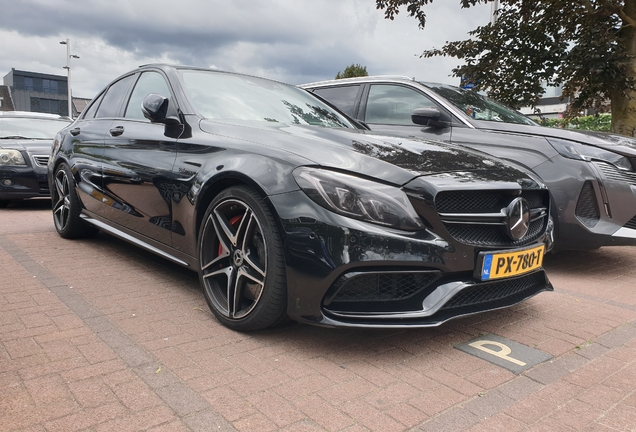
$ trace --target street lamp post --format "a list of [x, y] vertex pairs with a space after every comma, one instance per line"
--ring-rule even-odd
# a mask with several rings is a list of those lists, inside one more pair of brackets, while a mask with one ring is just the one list
[[60, 44], [66, 45], [67, 49], [67, 65], [63, 68], [67, 69], [68, 78], [67, 79], [68, 101], [68, 117], [72, 119], [73, 118], [72, 101], [71, 78], [71, 58], [79, 59], [80, 57], [76, 55], [71, 55], [71, 46], [70, 39], [66, 39], [65, 41], [61, 41]]
[[494, 25], [497, 19], [497, 12], [499, 8], [499, 0], [494, 0], [491, 5], [491, 17], [490, 22], [493, 26]]

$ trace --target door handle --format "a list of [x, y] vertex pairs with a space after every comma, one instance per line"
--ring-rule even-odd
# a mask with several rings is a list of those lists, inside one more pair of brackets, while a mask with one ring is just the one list
[[116, 126], [118, 127], [111, 128], [109, 131], [111, 136], [113, 136], [113, 137], [122, 135], [124, 131], [124, 127], [122, 126]]
[[70, 129], [70, 134], [74, 136], [75, 136], [79, 135], [81, 131], [79, 127], [77, 127], [75, 128], [71, 130]]

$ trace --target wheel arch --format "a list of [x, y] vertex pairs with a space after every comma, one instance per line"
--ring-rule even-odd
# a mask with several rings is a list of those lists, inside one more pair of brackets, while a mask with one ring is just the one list
[[[75, 178], [79, 173], [75, 170], [73, 166], [68, 159], [60, 154], [58, 157], [54, 158], [52, 167], [49, 171], [50, 174], [49, 181], [54, 180], [55, 174], [62, 163], [67, 165], [71, 171], [75, 180], [76, 185], [79, 178]], [[51, 184], [49, 187], [51, 191]]]
[[196, 217], [195, 228], [196, 238], [198, 238], [207, 208], [217, 195], [228, 188], [234, 186], [247, 186], [254, 190], [263, 200], [273, 215], [281, 236], [281, 240], [285, 243], [284, 232], [278, 213], [268, 198], [266, 191], [256, 182], [245, 174], [238, 172], [227, 172], [221, 177], [212, 178], [207, 181], [202, 188], [196, 206]]

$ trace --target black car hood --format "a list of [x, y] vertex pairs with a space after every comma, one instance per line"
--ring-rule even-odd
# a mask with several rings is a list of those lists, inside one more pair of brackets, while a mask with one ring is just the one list
[[572, 141], [601, 148], [631, 157], [636, 157], [636, 139], [634, 138], [603, 132], [561, 129], [539, 126], [525, 125], [487, 121], [476, 121], [474, 120], [470, 122], [479, 129], [518, 134], [538, 136], [549, 138], [557, 138]]
[[53, 139], [0, 139], [0, 148], [7, 149], [11, 149], [23, 151], [42, 153], [50, 152], [52, 147]]
[[515, 181], [523, 177], [527, 178], [529, 174], [520, 171], [509, 164], [486, 154], [450, 144], [437, 141], [375, 135], [369, 131], [261, 122], [223, 121], [202, 120], [200, 126], [203, 131], [211, 134], [229, 137], [271, 147], [303, 157], [311, 164], [354, 172], [388, 182], [403, 185], [418, 176], [452, 172], [481, 172], [480, 178], [490, 178], [498, 180]]

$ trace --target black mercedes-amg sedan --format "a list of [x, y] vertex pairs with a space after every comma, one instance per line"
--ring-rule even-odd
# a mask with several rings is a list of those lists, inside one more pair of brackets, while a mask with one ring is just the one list
[[302, 89], [261, 78], [206, 69], [163, 65], [148, 65], [120, 76], [97, 95], [77, 120], [57, 135], [47, 173], [52, 189], [54, 226], [63, 238], [75, 238], [102, 230], [198, 272], [205, 298], [218, 321], [231, 328], [244, 331], [268, 328], [289, 319], [325, 326], [396, 327], [435, 326], [455, 317], [511, 306], [552, 287], [542, 267], [544, 255], [553, 246], [549, 191], [533, 175], [487, 155], [440, 142], [377, 136]]

